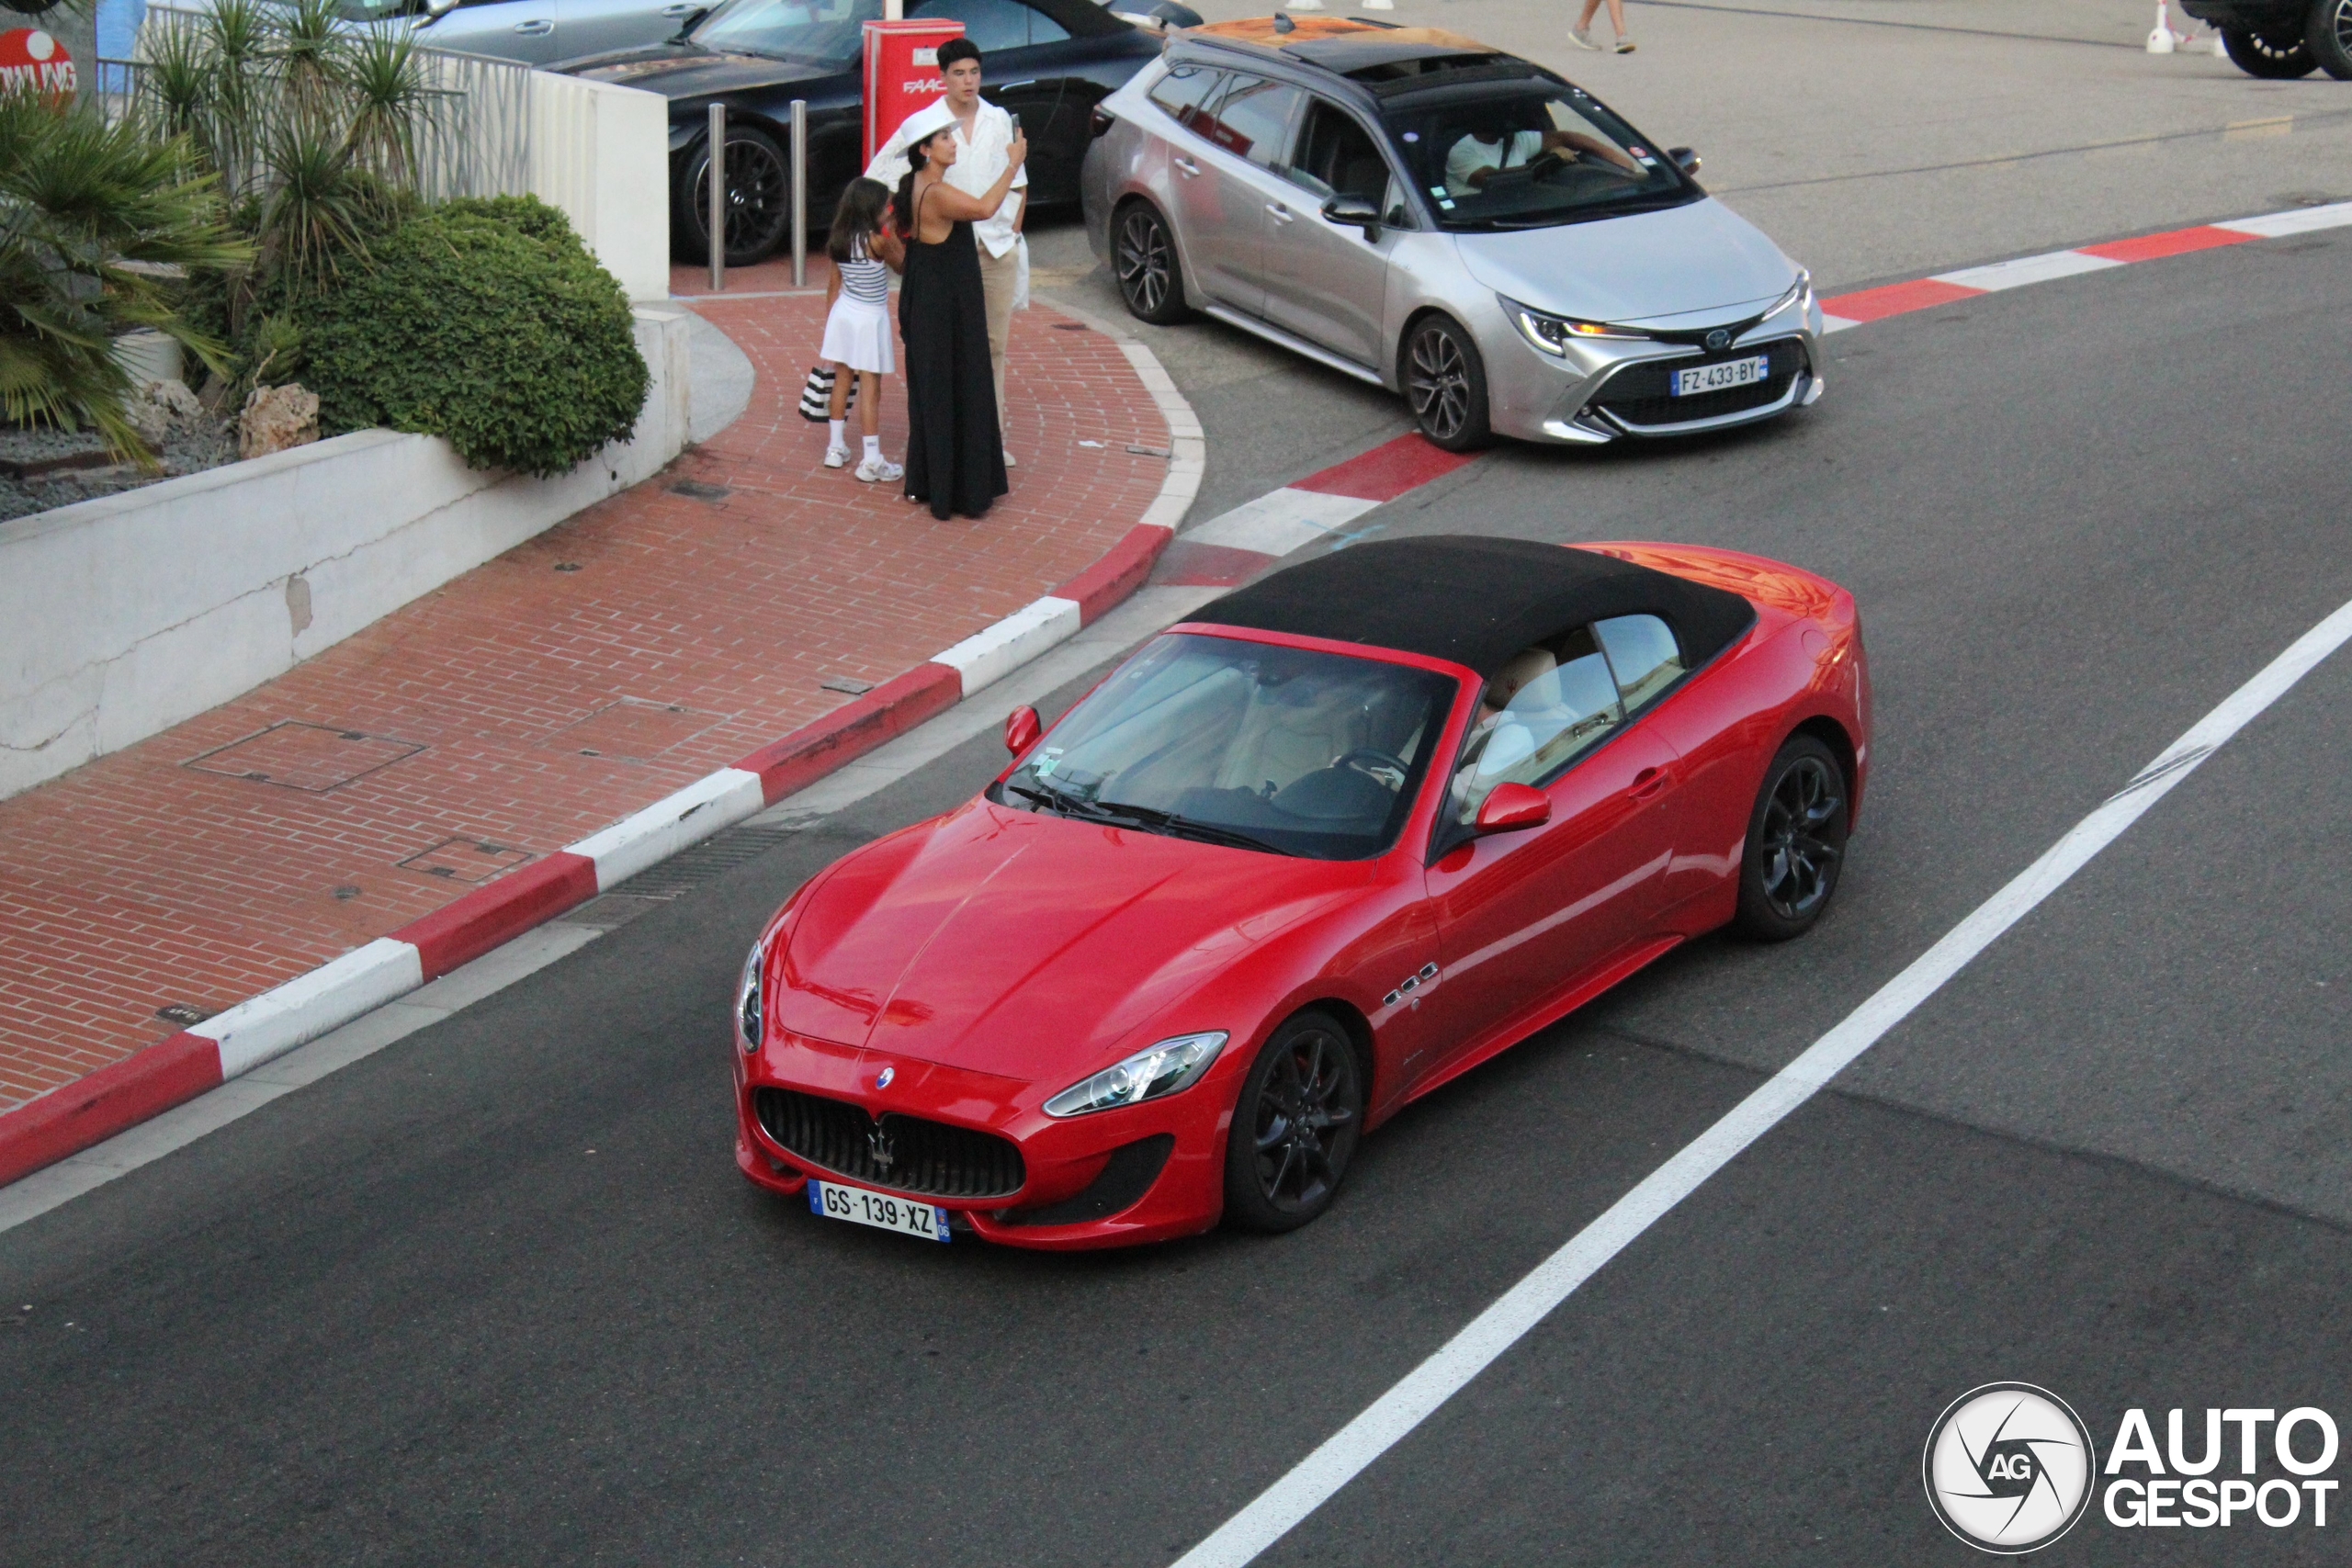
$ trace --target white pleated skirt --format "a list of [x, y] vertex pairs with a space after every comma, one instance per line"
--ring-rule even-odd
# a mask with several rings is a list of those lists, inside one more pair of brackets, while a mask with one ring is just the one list
[[895, 341], [887, 306], [865, 303], [844, 296], [835, 300], [828, 316], [820, 355], [823, 360], [845, 366], [853, 370], [891, 374], [895, 372]]

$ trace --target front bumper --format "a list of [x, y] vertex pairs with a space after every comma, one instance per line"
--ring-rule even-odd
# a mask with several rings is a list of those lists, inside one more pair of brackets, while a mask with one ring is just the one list
[[[1559, 355], [1535, 348], [1498, 304], [1480, 333], [1488, 372], [1491, 422], [1498, 433], [1531, 441], [1598, 446], [1627, 437], [1663, 438], [1698, 434], [1758, 423], [1816, 400], [1826, 385], [1818, 370], [1823, 321], [1818, 305], [1809, 294], [1744, 330], [1721, 350], [1710, 351], [1700, 343], [1639, 339], [1595, 339], [1574, 342]], [[1772, 360], [1766, 381], [1756, 388], [1677, 399], [1666, 395], [1666, 379], [1674, 370], [1760, 354]]]
[[[1221, 1217], [1224, 1108], [1234, 1088], [1217, 1069], [1185, 1091], [1140, 1105], [1062, 1121], [1022, 1102], [1038, 1098], [1026, 1082], [790, 1035], [777, 1035], [754, 1057], [734, 1051], [738, 1168], [755, 1184], [783, 1195], [801, 1194], [810, 1175], [918, 1200], [947, 1212], [954, 1226], [1008, 1246], [1070, 1251], [1137, 1244], [1199, 1234]], [[895, 1162], [887, 1174], [840, 1130], [857, 1115], [895, 1134], [895, 1143], [924, 1152], [959, 1144], [975, 1156], [912, 1171]], [[982, 1145], [1001, 1141], [1018, 1151], [1018, 1161], [990, 1160]], [[806, 1112], [812, 1099], [820, 1114], [794, 1122], [778, 1113], [787, 1105]], [[875, 1086], [884, 1066], [894, 1069], [887, 1090]]]

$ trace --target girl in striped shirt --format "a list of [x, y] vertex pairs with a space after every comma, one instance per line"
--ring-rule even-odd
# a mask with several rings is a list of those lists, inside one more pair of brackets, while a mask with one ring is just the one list
[[845, 418], [850, 370], [857, 373], [864, 451], [854, 477], [866, 482], [897, 482], [904, 469], [882, 457], [878, 435], [880, 377], [894, 372], [894, 333], [888, 311], [889, 264], [899, 253], [899, 241], [887, 221], [891, 192], [879, 182], [862, 178], [853, 181], [842, 194], [828, 236], [827, 251], [834, 265], [828, 292], [828, 313], [820, 357], [835, 367], [830, 411], [827, 468], [846, 466]]

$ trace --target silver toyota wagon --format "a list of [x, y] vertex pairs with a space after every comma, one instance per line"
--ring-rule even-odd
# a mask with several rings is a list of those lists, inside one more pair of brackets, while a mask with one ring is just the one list
[[1449, 33], [1328, 17], [1281, 17], [1191, 28], [1097, 109], [1080, 182], [1090, 238], [1136, 317], [1161, 325], [1203, 313], [1406, 397], [1424, 434], [1449, 450], [1473, 448], [1495, 435], [1593, 445], [1626, 436], [1680, 436], [1757, 422], [1818, 399], [1821, 315], [1806, 272], [1697, 185], [1690, 149], [1660, 149], [1581, 89], [1540, 66]]

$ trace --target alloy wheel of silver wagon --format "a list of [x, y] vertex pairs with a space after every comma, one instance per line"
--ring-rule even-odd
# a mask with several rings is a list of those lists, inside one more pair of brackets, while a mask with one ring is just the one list
[[1431, 323], [1417, 331], [1410, 351], [1409, 395], [1414, 414], [1431, 437], [1442, 442], [1459, 437], [1469, 414], [1470, 385], [1464, 355], [1451, 333]]
[[1121, 226], [1117, 257], [1117, 274], [1125, 300], [1139, 316], [1157, 312], [1164, 304], [1169, 293], [1170, 258], [1166, 235], [1156, 217], [1147, 209], [1137, 209], [1127, 214]]

